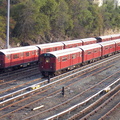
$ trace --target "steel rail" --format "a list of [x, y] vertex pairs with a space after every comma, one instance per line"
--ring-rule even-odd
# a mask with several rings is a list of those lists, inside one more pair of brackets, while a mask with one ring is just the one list
[[103, 116], [97, 120], [105, 120], [106, 117], [110, 115], [113, 111], [115, 111], [116, 108], [120, 108], [120, 102], [115, 106], [108, 112]]
[[[79, 107], [82, 105], [95, 98], [94, 97], [98, 96], [99, 94], [101, 94], [101, 92], [103, 92], [105, 88], [99, 91], [100, 91], [95, 94], [89, 98], [85, 100], [84, 101], [69, 108], [69, 109], [66, 110], [48, 118], [45, 118], [45, 120], [51, 120], [59, 117], [66, 114], [71, 112], [71, 111]], [[109, 86], [106, 87], [112, 87], [115, 84], [120, 81], [120, 78], [115, 81], [116, 81], [111, 84]], [[27, 120], [31, 117], [27, 118], [23, 120]], [[33, 116], [30, 116], [33, 117]], [[35, 115], [34, 116], [35, 116]]]

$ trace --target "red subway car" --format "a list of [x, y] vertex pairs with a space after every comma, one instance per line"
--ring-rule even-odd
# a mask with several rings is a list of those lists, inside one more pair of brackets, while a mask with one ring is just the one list
[[102, 57], [110, 56], [110, 55], [114, 54], [116, 49], [115, 46], [115, 41], [110, 41], [106, 42], [99, 43], [102, 47]]
[[114, 40], [115, 42], [115, 44], [116, 52], [120, 52], [120, 39]]
[[75, 48], [71, 48], [63, 50], [47, 53], [42, 54], [40, 57], [40, 62], [39, 67], [41, 72], [43, 76], [46, 76], [55, 74], [55, 75], [59, 74], [64, 71], [66, 71], [73, 68], [78, 67], [85, 64], [93, 62], [102, 58], [107, 57], [114, 54], [118, 52], [120, 52], [120, 39], [118, 39], [116, 40], [110, 41], [99, 43], [89, 45], [81, 46]]
[[49, 43], [36, 45], [36, 48], [37, 46], [39, 50], [39, 54], [45, 53], [48, 52], [60, 50], [64, 49], [64, 47], [63, 43], [59, 42], [54, 42], [56, 43]]
[[25, 47], [19, 47], [19, 49], [17, 48], [6, 49], [0, 50], [0, 69], [2, 69], [14, 67], [26, 66], [30, 64], [30, 63], [37, 62], [38, 60], [38, 48], [34, 46], [29, 46]]
[[83, 42], [79, 39], [77, 40], [64, 41], [62, 42], [64, 45], [64, 49], [71, 48], [79, 46], [82, 46], [83, 44]]
[[111, 41], [112, 39], [111, 35], [105, 35], [107, 36], [102, 36], [96, 37], [98, 44], [100, 42]]
[[78, 47], [83, 51], [82, 56], [83, 60], [82, 61], [83, 63], [92, 62], [100, 58], [101, 56], [102, 51], [101, 50], [101, 45], [100, 45], [96, 43], [97, 44], [94, 44], [82, 46]]
[[78, 48], [71, 48], [67, 49], [58, 51], [51, 52], [42, 54], [40, 57], [40, 65], [39, 63], [40, 70], [43, 76], [48, 76], [50, 73], [50, 75], [55, 74], [60, 74], [62, 71], [63, 70], [65, 71], [69, 69], [73, 69], [75, 66], [76, 65], [80, 63], [82, 63], [82, 50]]
[[95, 38], [83, 38], [85, 39], [81, 39], [82, 43], [82, 45], [87, 45], [97, 43], [97, 39]]
[[113, 40], [118, 39], [120, 39], [120, 34], [114, 34], [112, 35], [111, 36], [112, 41]]

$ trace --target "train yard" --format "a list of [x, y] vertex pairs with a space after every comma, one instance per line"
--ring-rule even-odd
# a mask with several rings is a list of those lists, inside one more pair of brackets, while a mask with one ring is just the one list
[[[93, 63], [89, 64], [55, 77], [49, 79], [43, 78], [40, 76], [38, 68], [34, 67], [22, 69], [8, 73], [0, 74], [0, 88], [1, 92], [0, 99], [0, 119], [5, 120], [9, 119], [10, 120], [44, 120], [42, 119], [50, 120], [54, 119], [63, 120], [74, 120], [83, 119], [83, 120], [87, 119], [94, 120], [98, 119], [101, 120], [105, 120], [111, 113], [115, 112], [115, 109], [118, 113], [120, 112], [119, 108], [120, 104], [119, 105], [120, 98], [119, 100], [120, 90], [120, 81], [119, 77], [120, 71], [120, 66], [119, 62], [120, 56], [119, 54], [112, 56]], [[120, 116], [116, 112], [118, 119]]]

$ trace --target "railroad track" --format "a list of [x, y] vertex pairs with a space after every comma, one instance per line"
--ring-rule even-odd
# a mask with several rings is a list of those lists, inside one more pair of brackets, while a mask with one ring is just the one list
[[[63, 96], [61, 96], [61, 86], [65, 85], [65, 90], [69, 92], [70, 92], [70, 93], [71, 95], [69, 96], [70, 98], [72, 94], [69, 89], [69, 87], [74, 86], [74, 84], [78, 82], [78, 81], [73, 80], [75, 81], [73, 82], [74, 81], [69, 79], [73, 76], [76, 76], [76, 74], [81, 76], [83, 73], [83, 76], [81, 77], [85, 78], [85, 73], [87, 76], [90, 71], [91, 72], [93, 71], [94, 73], [89, 74], [91, 75], [91, 76], [99, 73], [97, 72], [94, 72], [94, 70], [99, 70], [99, 72], [111, 67], [112, 66], [114, 65], [107, 65], [115, 61], [114, 60], [116, 58], [113, 58], [112, 57], [113, 61], [109, 60], [112, 62], [108, 63], [108, 60], [107, 63], [103, 62], [105, 63], [101, 63], [99, 67], [102, 65], [103, 66], [106, 64], [107, 67], [106, 68], [102, 68], [101, 71], [98, 67], [97, 69], [97, 64], [96, 67], [94, 66], [91, 67], [93, 68], [88, 67], [90, 68], [83, 68], [85, 69], [87, 69], [80, 72], [79, 70], [79, 73], [71, 71], [69, 71], [73, 73], [68, 73], [73, 75], [69, 76], [68, 76], [67, 72], [65, 76], [65, 74], [60, 76], [58, 76], [54, 78], [51, 78], [51, 83], [48, 84], [48, 82], [46, 79], [46, 85], [41, 86], [41, 88], [37, 89], [37, 91], [35, 90], [30, 93], [31, 96], [25, 97], [26, 96], [21, 96], [25, 98], [24, 99], [20, 99], [19, 97], [19, 101], [15, 100], [17, 101], [13, 103], [8, 105], [9, 106], [5, 106], [0, 109], [1, 111], [6, 109], [10, 107], [14, 106], [15, 110], [9, 111], [9, 112], [4, 114], [4, 116], [2, 113], [0, 118], [2, 119], [7, 116], [10, 116], [10, 114], [14, 113], [22, 109], [30, 109], [30, 110], [36, 106], [38, 106], [35, 104], [39, 101], [42, 101], [47, 98], [54, 98], [54, 96], [59, 96], [61, 100], [62, 99], [63, 99]], [[27, 101], [27, 100], [35, 98], [37, 96], [41, 97], [40, 98], [32, 101], [23, 105], [23, 103], [19, 103], [22, 102]], [[20, 106], [21, 106], [20, 104], [22, 104], [22, 106], [23, 107], [16, 108], [17, 104]], [[51, 90], [51, 88], [57, 88], [59, 89], [56, 90]], [[27, 115], [23, 115], [24, 118], [27, 119], [25, 116]], [[31, 111], [29, 116], [33, 113]], [[56, 87], [55, 86], [57, 84], [59, 85]], [[59, 77], [62, 79], [60, 81]], [[68, 82], [72, 81], [72, 83], [70, 83]], [[46, 94], [45, 96], [46, 92], [48, 92], [47, 95]], [[65, 77], [63, 78], [61, 78], [63, 76]], [[78, 95], [78, 93], [75, 94]], [[21, 118], [19, 119], [24, 119], [22, 118]], [[46, 110], [47, 112], [47, 107]], [[43, 112], [45, 111], [44, 109]], [[82, 69], [84, 69], [82, 68], [80, 68]], [[88, 73], [88, 69], [89, 71]], [[56, 80], [57, 78], [57, 82]], [[66, 85], [64, 84], [66, 83]], [[65, 96], [64, 98], [66, 98]], [[63, 100], [61, 101], [63, 102]], [[116, 73], [117, 75], [117, 72]], [[67, 76], [69, 77], [66, 77]], [[89, 89], [88, 90], [89, 92]], [[39, 117], [39, 114], [38, 115]]]
[[[107, 119], [110, 115], [113, 115], [111, 114], [117, 111], [119, 111], [120, 105], [120, 101], [118, 104], [113, 107], [113, 105], [111, 109], [108, 110], [110, 111], [107, 111], [105, 115], [100, 118], [99, 120], [103, 120]], [[117, 95], [120, 96], [120, 94]]]
[[[4, 77], [1, 79], [4, 79], [0, 81], [2, 81], [0, 84], [0, 91], [1, 97], [4, 93], [5, 95], [5, 92], [12, 92], [13, 90], [19, 88], [17, 87], [22, 87], [22, 86], [27, 84], [27, 80], [25, 80], [25, 78], [29, 78], [29, 80], [31, 76], [38, 75], [40, 73], [38, 69], [35, 67], [29, 69], [27, 68], [23, 70], [19, 70], [15, 72], [17, 73], [12, 72], [11, 74], [6, 76], [6, 78]], [[7, 79], [10, 78], [8, 79], [10, 80], [6, 80], [7, 77]], [[29, 81], [28, 83], [30, 83]]]
[[[78, 94], [75, 96], [61, 103], [56, 105], [54, 103], [53, 107], [50, 108], [41, 112], [39, 112], [24, 119], [25, 120], [33, 119], [37, 119], [36, 117], [40, 118], [41, 119], [51, 120], [54, 119], [58, 119], [58, 118], [63, 120], [64, 119], [68, 119], [68, 115], [69, 116], [69, 118], [72, 113], [72, 110], [74, 114], [77, 108], [81, 109], [86, 106], [83, 105], [89, 106], [87, 105], [90, 105], [91, 101], [93, 102], [94, 101], [97, 99], [98, 99], [99, 95], [101, 97], [102, 92], [104, 92], [104, 89], [102, 89], [96, 93], [94, 92], [96, 91], [95, 86], [94, 86], [79, 94]], [[58, 113], [59, 112], [58, 114], [51, 116], [49, 115], [54, 114], [55, 114], [57, 110]], [[46, 118], [44, 117], [46, 116], [50, 116], [51, 117]], [[69, 108], [69, 106], [71, 106], [72, 104], [72, 107]], [[116, 82], [120, 82], [120, 80], [118, 81]], [[113, 83], [113, 85], [112, 88], [114, 85]], [[77, 105], [75, 104], [78, 103]], [[81, 111], [76, 111], [79, 112]], [[72, 120], [72, 118], [70, 119]], [[98, 89], [98, 86], [97, 87]], [[119, 87], [120, 89], [120, 86]]]
[[[100, 112], [102, 108], [102, 110], [106, 108], [104, 107], [108, 105], [106, 104], [110, 104], [112, 100], [113, 102], [114, 98], [116, 103], [117, 103], [117, 107], [119, 105], [119, 101], [118, 97], [120, 94], [120, 85], [119, 85], [117, 86], [113, 89], [113, 90], [101, 97], [100, 93], [99, 92], [100, 98], [98, 100], [94, 98], [93, 99], [94, 102], [88, 106], [83, 109], [84, 110], [78, 111], [80, 112], [76, 114], [69, 118], [67, 119], [70, 120], [77, 120], [79, 119], [84, 120], [88, 119], [86, 120], [94, 119], [92, 120], [96, 119], [103, 120], [107, 114], [105, 114], [102, 118], [99, 114], [99, 110]], [[110, 108], [109, 111], [111, 111]]]
[[3, 73], [0, 74], [0, 83], [4, 82], [17, 77], [21, 75], [19, 74], [24, 74], [25, 72], [33, 70], [38, 69], [38, 65], [33, 65], [35, 66], [31, 66], [19, 69], [12, 71], [10, 71]]
[[[1, 106], [3, 103], [5, 105], [6, 102], [7, 104], [10, 100], [12, 103], [12, 99], [14, 102], [15, 99], [19, 99], [19, 98], [24, 96], [25, 98], [25, 95], [31, 94], [32, 91], [28, 92], [27, 90], [33, 85], [29, 84], [34, 82], [33, 81], [39, 81], [42, 79], [40, 78], [41, 79], [36, 79], [32, 81], [27, 82], [27, 83], [20, 85], [19, 85], [13, 88], [16, 89], [14, 88], [18, 89], [17, 88], [27, 84], [28, 86], [16, 91], [6, 95], [1, 96], [0, 98], [1, 104], [0, 102]], [[44, 81], [36, 83], [35, 86], [39, 85], [42, 86], [48, 83], [48, 80], [44, 80]], [[55, 84], [58, 82], [55, 80], [59, 78], [57, 77], [54, 78], [50, 81], [56, 81]], [[68, 74], [71, 74], [71, 72], [69, 73], [67, 73], [61, 76], [61, 78], [67, 74], [68, 77]], [[3, 92], [7, 92], [6, 91], [11, 89], [12, 88], [6, 90]], [[85, 71], [86, 67], [85, 67], [83, 71]], [[7, 100], [5, 99], [9, 98], [11, 99]], [[92, 68], [87, 68], [87, 70], [90, 69]], [[69, 77], [73, 76], [73, 74], [70, 76]], [[15, 96], [18, 95], [18, 97]], [[110, 67], [112, 66], [107, 66]], [[65, 79], [64, 77], [63, 80]], [[94, 65], [93, 67], [95, 67]], [[103, 68], [102, 70], [104, 70]], [[11, 98], [9, 97], [13, 97]], [[75, 74], [76, 76], [76, 73]]]

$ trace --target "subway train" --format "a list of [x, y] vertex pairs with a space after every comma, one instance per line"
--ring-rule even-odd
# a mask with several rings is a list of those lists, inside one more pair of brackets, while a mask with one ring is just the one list
[[10, 70], [22, 67], [25, 67], [32, 64], [37, 64], [39, 59], [39, 56], [44, 53], [49, 52], [56, 51], [64, 49], [71, 48], [75, 47], [80, 46], [91, 44], [92, 44], [105, 41], [109, 41], [113, 40], [118, 39], [120, 38], [120, 34], [116, 34], [114, 35], [101, 36], [94, 38], [88, 38], [73, 40], [57, 42], [53, 43], [49, 43], [36, 45], [21, 47], [6, 49], [1, 49], [0, 52], [0, 72], [3, 71]]
[[39, 64], [39, 68], [43, 76], [48, 77], [46, 76], [51, 76], [58, 75], [69, 70], [71, 70], [75, 68], [79, 67], [86, 64], [94, 62], [106, 57], [110, 56], [119, 52], [120, 52], [120, 39], [118, 39], [111, 41], [107, 41], [94, 44], [87, 45], [83, 46], [79, 46], [74, 48], [72, 48], [56, 51], [45, 53], [41, 54], [40, 57]]

